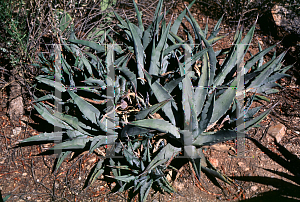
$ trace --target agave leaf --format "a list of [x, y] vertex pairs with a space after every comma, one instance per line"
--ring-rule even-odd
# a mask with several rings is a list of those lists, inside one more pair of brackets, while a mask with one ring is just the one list
[[114, 51], [115, 51], [119, 54], [122, 54], [124, 52], [121, 47], [118, 43], [114, 41], [112, 37], [108, 35], [107, 37], [109, 40], [112, 45], [113, 43]]
[[135, 116], [136, 121], [137, 120], [141, 120], [145, 118], [150, 114], [152, 114], [152, 115], [158, 111], [160, 109], [167, 103], [171, 100], [169, 99], [158, 103], [138, 112]]
[[88, 78], [83, 81], [82, 82], [92, 85], [92, 83], [97, 84], [98, 84], [98, 86], [102, 88], [106, 88], [106, 85], [104, 81], [100, 79], [95, 79], [90, 77]]
[[[163, 86], [161, 86], [161, 84], [156, 81], [152, 82], [152, 78], [149, 73], [145, 70], [144, 71], [145, 75], [148, 82], [158, 102], [161, 102], [167, 100], [173, 100], [172, 96], [171, 96]], [[165, 104], [162, 109], [173, 125], [176, 125], [175, 118], [171, 107], [171, 103], [169, 102]], [[173, 104], [172, 106], [175, 107], [177, 106]]]
[[169, 82], [164, 85], [164, 87], [170, 95], [171, 93], [184, 78], [186, 76], [182, 76], [182, 77], [176, 79]]
[[48, 78], [43, 78], [44, 76], [42, 75], [40, 75], [35, 78], [40, 82], [44, 83], [55, 88], [56, 89], [61, 92], [65, 92], [66, 91], [65, 87], [62, 83], [58, 82], [53, 81], [55, 80], [46, 79]]
[[191, 114], [191, 110], [192, 106], [190, 106], [189, 99], [190, 97], [192, 100], [192, 86], [190, 74], [189, 74], [186, 72], [190, 70], [188, 70], [184, 69], [185, 73], [185, 77], [182, 82], [183, 86], [182, 93], [182, 102], [184, 113], [184, 119], [185, 127], [189, 125], [190, 125]]
[[131, 24], [128, 20], [127, 24], [128, 23], [129, 28], [132, 35], [132, 37], [134, 44], [134, 50], [137, 62], [137, 66], [138, 74], [140, 78], [144, 78], [144, 72], [143, 74], [144, 64], [144, 49], [139, 36], [135, 29], [133, 27], [132, 22]]
[[76, 130], [67, 130], [66, 132], [68, 136], [70, 139], [74, 139], [78, 137], [80, 137], [87, 136], [82, 133]]
[[280, 79], [281, 78], [286, 77], [290, 77], [290, 75], [282, 73], [276, 73], [270, 76], [264, 80], [263, 85], [270, 83], [272, 83]]
[[258, 107], [252, 108], [247, 111], [247, 113], [245, 113], [245, 117], [244, 117], [246, 120], [252, 118], [253, 118], [254, 115], [260, 110], [262, 106], [260, 106]]
[[139, 11], [135, 1], [133, 0], [133, 2], [137, 16], [139, 27], [142, 33], [143, 31], [144, 33], [144, 28], [141, 16], [141, 13]]
[[203, 171], [204, 172], [205, 172], [213, 176], [214, 177], [216, 177], [229, 184], [231, 184], [229, 180], [227, 179], [231, 179], [227, 177], [219, 172], [215, 170], [210, 169], [206, 167], [202, 166], [201, 168]]
[[[215, 85], [213, 81], [214, 81], [215, 74], [217, 61], [215, 53], [212, 47], [209, 46], [209, 42], [204, 38], [201, 39], [204, 41], [205, 45], [208, 49], [209, 63], [209, 69], [210, 67], [209, 76], [209, 83], [208, 81], [209, 86]], [[203, 37], [202, 34], [201, 36]]]
[[59, 27], [61, 31], [62, 32], [66, 31], [65, 30], [70, 24], [72, 20], [71, 16], [69, 15], [71, 14], [65, 13], [64, 13], [60, 20], [60, 24]]
[[142, 120], [134, 121], [129, 124], [141, 127], [148, 128], [160, 131], [160, 132], [169, 133], [173, 135], [174, 137], [179, 138], [180, 138], [180, 134], [179, 133], [178, 128], [169, 122], [162, 119], [144, 119]]
[[150, 181], [146, 181], [145, 184], [144, 182], [140, 189], [140, 193], [139, 197], [140, 195], [140, 200], [141, 202], [145, 202], [149, 193], [151, 186], [152, 188], [153, 181], [151, 178]]
[[85, 56], [82, 55], [81, 58], [81, 60], [88, 71], [91, 76], [94, 77], [93, 73], [92, 68], [89, 62], [85, 57]]
[[158, 32], [158, 27], [160, 26], [158, 26], [160, 22], [159, 18], [158, 17], [161, 12], [162, 7], [163, 3], [163, 0], [159, 0], [158, 4], [156, 8], [154, 16], [152, 22], [155, 23], [154, 30], [152, 31], [157, 32]]
[[110, 145], [114, 144], [116, 139], [117, 139], [117, 135], [109, 135], [103, 136], [105, 135], [101, 135], [94, 137], [91, 139], [91, 143], [89, 151], [91, 154], [96, 148], [100, 148], [98, 147], [105, 145]]
[[195, 109], [198, 117], [199, 113], [200, 114], [203, 107], [203, 105], [205, 101], [208, 90], [207, 87], [208, 87], [209, 75], [209, 67], [207, 54], [204, 54], [203, 57], [202, 64], [203, 62], [201, 74], [198, 84], [198, 86], [195, 91], [195, 101], [196, 99], [195, 105]]
[[204, 107], [201, 113], [201, 117], [199, 123], [199, 134], [201, 134], [207, 127], [212, 117], [214, 108], [215, 108], [215, 93], [214, 93], [209, 96], [208, 100], [204, 106]]
[[126, 125], [123, 129], [121, 133], [121, 137], [133, 136], [146, 134], [151, 130], [143, 128], [129, 125]]
[[134, 151], [130, 142], [128, 144], [128, 149], [124, 148], [123, 153], [123, 154], [126, 159], [128, 163], [130, 163], [131, 166], [134, 166], [134, 164], [138, 167], [140, 166], [140, 162], [138, 157], [135, 154], [134, 156], [134, 152], [132, 151]]
[[105, 53], [105, 47], [98, 44], [94, 42], [82, 40], [69, 39], [68, 41], [70, 41], [72, 43], [79, 44], [90, 47], [91, 48], [95, 50], [100, 53]]
[[262, 65], [261, 60], [263, 57], [265, 55], [277, 45], [272, 45], [274, 46], [271, 46], [267, 48], [262, 51], [261, 51], [249, 59], [245, 65], [245, 72], [247, 72], [258, 60], [260, 64], [259, 66], [261, 66]]
[[174, 157], [179, 153], [181, 149], [175, 147], [170, 144], [167, 144], [166, 146], [162, 148], [152, 161], [150, 163], [140, 176], [141, 176], [148, 173], [149, 172], [154, 169], [158, 166], [163, 164], [167, 162], [169, 159]]
[[149, 74], [154, 75], [158, 75], [160, 66], [159, 62], [161, 55], [163, 49], [166, 43], [167, 37], [169, 35], [170, 25], [171, 27], [171, 23], [170, 21], [166, 29], [166, 30], [161, 37], [159, 43], [158, 43], [156, 48], [153, 48], [151, 56], [151, 60], [149, 70]]
[[273, 72], [277, 65], [279, 65], [286, 53], [286, 51], [280, 55], [262, 71], [259, 76], [256, 77], [251, 83], [249, 87], [250, 88], [259, 87], [272, 72]]
[[[209, 41], [214, 38], [216, 37], [219, 32], [220, 29], [219, 28], [223, 19], [224, 14], [223, 16], [222, 14], [222, 16], [218, 21], [215, 26], [213, 31], [209, 37], [208, 36], [208, 41]], [[211, 42], [210, 44], [212, 44]]]
[[281, 69], [280, 72], [283, 74], [287, 71], [292, 67], [293, 67], [293, 63], [292, 65], [287, 66]]
[[61, 152], [57, 158], [56, 159], [53, 167], [56, 169], [53, 169], [53, 172], [57, 172], [58, 170], [58, 169], [64, 160], [72, 151], [64, 151], [66, 152]]
[[229, 88], [225, 90], [225, 92], [221, 95], [219, 97], [215, 102], [214, 109], [213, 108], [213, 113], [212, 117], [210, 121], [210, 125], [214, 123], [220, 119], [226, 112], [230, 107], [236, 95], [236, 88], [232, 87], [234, 88]]
[[135, 180], [136, 178], [137, 177], [130, 174], [127, 175], [119, 176], [106, 176], [112, 178], [113, 178], [113, 179], [128, 183], [131, 181]]
[[85, 139], [83, 135], [83, 137], [74, 139], [73, 140], [64, 142], [57, 144], [53, 147], [48, 150], [67, 150], [82, 149], [86, 147], [86, 144], [91, 140], [87, 138], [86, 137], [85, 135]]
[[269, 113], [276, 105], [277, 103], [269, 109], [262, 113], [258, 116], [238, 126], [237, 126], [236, 130], [237, 132], [241, 132], [245, 133], [250, 130], [250, 129], [256, 125], [266, 117]]
[[236, 131], [232, 130], [219, 130], [221, 131], [213, 132], [205, 132], [199, 135], [194, 141], [192, 145], [196, 146], [197, 147], [201, 147], [205, 145], [211, 145], [220, 142], [231, 140], [237, 137], [237, 135]]
[[166, 48], [163, 52], [163, 57], [164, 57], [170, 53], [171, 51], [176, 50], [180, 47], [182, 47], [180, 46], [184, 47], [184, 43], [176, 43], [178, 44], [174, 44]]
[[276, 87], [280, 87], [281, 89], [281, 85], [277, 83], [269, 83], [265, 84], [259, 87], [255, 88], [254, 88], [248, 92], [264, 93], [267, 91], [272, 90], [272, 88]]
[[209, 44], [213, 44], [219, 40], [227, 36], [218, 36], [220, 37], [215, 37], [207, 40], [207, 41]]
[[92, 170], [87, 178], [84, 186], [83, 189], [87, 187], [88, 185], [88, 183], [89, 181], [91, 186], [98, 178], [98, 177], [104, 173], [103, 165], [104, 159], [100, 159], [94, 166], [92, 169]]
[[194, 41], [192, 35], [188, 32], [190, 31], [185, 30], [186, 33], [189, 41], [189, 45], [191, 46], [191, 49], [194, 49]]
[[41, 144], [41, 142], [47, 143], [51, 143], [58, 142], [62, 141], [64, 132], [53, 132], [51, 133], [42, 133], [38, 135], [33, 136], [21, 141], [20, 144], [28, 143], [37, 144]]
[[193, 16], [190, 12], [188, 8], [187, 10], [190, 16], [191, 24], [194, 28], [194, 29], [196, 33], [194, 34], [198, 36], [197, 37], [203, 41], [205, 45], [208, 50], [209, 60], [210, 71], [209, 74], [209, 83], [208, 81], [209, 86], [213, 86], [212, 85], [216, 86], [213, 81], [214, 81], [215, 72], [216, 68], [217, 61], [215, 53], [213, 49], [209, 43], [205, 38], [204, 34], [199, 25]]
[[160, 177], [158, 181], [155, 182], [160, 182], [161, 189], [162, 187], [163, 189], [163, 190], [170, 194], [174, 192], [175, 190], [174, 188], [169, 182], [163, 174], [164, 173], [160, 170], [156, 168], [156, 169], [158, 173], [159, 174], [163, 176], [161, 177]]
[[[237, 63], [237, 52], [235, 46], [233, 46], [230, 51], [228, 55], [228, 56], [223, 63], [221, 68], [221, 72], [217, 75], [214, 81], [215, 86], [219, 86], [222, 85], [228, 73], [234, 68]], [[240, 47], [241, 49], [241, 46]]]
[[58, 102], [62, 102], [62, 99], [58, 98], [55, 96], [51, 94], [48, 94], [46, 95], [34, 100], [33, 102], [38, 102], [47, 100], [51, 99], [57, 101]]
[[[54, 111], [53, 116], [54, 116], [70, 125], [72, 127], [79, 132], [83, 134], [89, 134], [80, 127], [82, 127], [87, 129], [88, 127], [84, 124], [83, 123], [78, 121], [78, 118], [77, 118], [73, 116], [61, 113], [57, 111]], [[90, 127], [89, 129], [91, 129]]]
[[71, 67], [62, 56], [61, 58], [62, 64], [61, 62], [64, 72], [66, 72], [69, 76], [73, 74], [71, 73], [74, 73]]
[[[192, 54], [191, 61], [189, 58], [185, 63], [185, 64], [183, 63], [179, 64], [180, 69], [182, 77], [184, 74], [185, 76], [184, 69], [184, 65], [186, 66], [190, 66], [190, 67], [205, 54], [207, 53], [209, 49], [207, 49], [207, 48], [203, 50], [193, 55]], [[186, 46], [190, 47], [189, 45]]]
[[191, 118], [190, 123], [190, 128], [192, 132], [193, 137], [197, 137], [199, 133], [199, 129], [198, 125], [197, 114], [195, 108], [195, 102], [193, 98], [193, 96], [192, 96], [190, 97], [189, 98], [189, 106], [191, 107], [190, 112], [191, 112], [190, 116], [191, 114], [190, 120]]
[[[10, 198], [11, 194], [8, 194], [10, 195], [7, 195], [3, 198], [0, 198], [4, 201], [2, 202], [5, 202]], [[1, 194], [0, 192], [0, 196], [2, 197]]]
[[35, 108], [42, 117], [51, 124], [58, 127], [66, 129], [71, 129], [71, 127], [69, 126], [64, 122], [60, 120], [55, 117], [44, 107], [39, 103], [36, 103], [36, 105], [34, 105]]
[[136, 75], [132, 72], [126, 67], [120, 67], [116, 69], [119, 70], [123, 73], [126, 78], [127, 79], [132, 82], [132, 83], [136, 92], [137, 88], [137, 82]]
[[67, 91], [78, 107], [85, 117], [87, 117], [92, 123], [97, 124], [97, 119], [99, 119], [100, 115], [100, 111], [92, 105], [86, 101], [81, 98], [73, 92], [69, 90]]
[[[178, 17], [174, 22], [170, 31], [176, 35], [178, 31], [180, 25], [185, 15], [186, 15], [187, 9], [185, 9]], [[193, 1], [189, 4], [188, 9], [190, 9], [192, 7], [196, 0]]]
[[123, 27], [129, 29], [128, 24], [124, 21], [126, 20], [124, 20], [114, 11], [113, 11], [115, 15], [118, 20], [122, 25]]

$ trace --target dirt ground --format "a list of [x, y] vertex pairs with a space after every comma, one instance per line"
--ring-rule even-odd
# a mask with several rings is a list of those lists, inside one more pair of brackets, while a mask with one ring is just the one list
[[[283, 86], [280, 92], [269, 96], [270, 102], [262, 102], [262, 111], [279, 102], [265, 120], [260, 123], [261, 127], [252, 129], [249, 133], [249, 138], [245, 139], [245, 156], [237, 159], [233, 149], [235, 144], [232, 140], [205, 149], [205, 154], [218, 169], [235, 181], [230, 186], [218, 180], [220, 187], [214, 185], [202, 172], [201, 181], [197, 181], [188, 164], [181, 169], [173, 185], [179, 191], [172, 195], [165, 195], [151, 192], [147, 201], [157, 202], [174, 201], [178, 202], [185, 201], [293, 201], [300, 200], [300, 146], [300, 103], [300, 91], [298, 81], [299, 70], [294, 68], [287, 72], [292, 77], [282, 79], [278, 82]], [[9, 201], [115, 201], [125, 201], [125, 194], [108, 194], [110, 190], [109, 186], [100, 180], [96, 181], [92, 186], [82, 190], [86, 178], [93, 164], [96, 160], [96, 155], [87, 153], [68, 162], [63, 162], [61, 167], [57, 173], [52, 173], [55, 156], [35, 156], [41, 152], [52, 146], [50, 145], [14, 148], [20, 139], [21, 140], [40, 133], [33, 128], [43, 127], [43, 122], [37, 122], [31, 106], [27, 100], [26, 113], [18, 123], [10, 121], [6, 115], [6, 92], [1, 90], [0, 117], [0, 184], [3, 196], [10, 195]], [[264, 49], [277, 41], [256, 31], [254, 38], [253, 45], [250, 49], [253, 55], [257, 50], [257, 43], [261, 43]], [[282, 123], [286, 128], [284, 135], [278, 145], [268, 134], [269, 128]], [[233, 36], [233, 31], [229, 27], [223, 26], [221, 33], [232, 33], [223, 40], [215, 45], [215, 50], [229, 46]], [[207, 17], [195, 10], [191, 10], [195, 13], [199, 22], [206, 22]], [[209, 19], [209, 29], [213, 28], [216, 21]], [[278, 46], [280, 50], [286, 48]], [[204, 23], [200, 26], [204, 27]]]

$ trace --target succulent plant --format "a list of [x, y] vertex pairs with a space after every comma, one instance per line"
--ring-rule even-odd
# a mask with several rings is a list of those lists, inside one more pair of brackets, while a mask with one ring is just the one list
[[[252, 108], [252, 103], [258, 99], [268, 99], [262, 95], [278, 92], [274, 87], [279, 86], [275, 81], [284, 76], [289, 67], [282, 68], [282, 62], [285, 52], [264, 64], [264, 55], [276, 46], [262, 50], [244, 63], [244, 57], [247, 52], [253, 36], [255, 24], [242, 40], [242, 30], [237, 30], [233, 44], [230, 49], [214, 51], [213, 44], [223, 37], [217, 36], [222, 18], [218, 21], [212, 33], [201, 29], [189, 10], [193, 2], [172, 23], [165, 20], [166, 13], [161, 13], [163, 1], [159, 0], [152, 24], [146, 30], [143, 24], [141, 15], [134, 1], [138, 22], [137, 26], [115, 13], [121, 31], [112, 33], [123, 44], [117, 44], [110, 34], [113, 30], [108, 30], [99, 44], [91, 41], [77, 40], [73, 32], [67, 41], [61, 38], [63, 50], [61, 56], [62, 71], [61, 84], [54, 81], [55, 74], [48, 69], [44, 58], [40, 65], [46, 74], [37, 76], [37, 80], [62, 93], [62, 98], [49, 94], [36, 99], [34, 107], [43, 118], [53, 125], [59, 127], [61, 131], [41, 134], [22, 140], [19, 146], [57, 142], [50, 150], [59, 152], [54, 168], [55, 172], [66, 157], [73, 152], [78, 156], [87, 150], [91, 153], [100, 148], [111, 145], [102, 155], [97, 153], [99, 157], [86, 180], [85, 188], [102, 175], [106, 181], [114, 181], [116, 185], [111, 192], [128, 191], [129, 200], [138, 195], [140, 201], [145, 201], [151, 188], [157, 191], [171, 193], [176, 191], [166, 177], [168, 170], [177, 168], [172, 161], [177, 158], [184, 158], [190, 161], [199, 179], [201, 170], [213, 178], [218, 178], [230, 184], [232, 180], [220, 172], [207, 160], [202, 151], [203, 146], [237, 138], [237, 133], [245, 133], [260, 122], [272, 108], [254, 117], [261, 107]], [[177, 34], [184, 17], [193, 28], [193, 33], [181, 25], [188, 38], [187, 42]], [[63, 107], [61, 112], [49, 103], [57, 100]], [[223, 121], [226, 116], [229, 121], [222, 127], [216, 128], [217, 123]], [[219, 60], [221, 56], [225, 59], [221, 65]], [[86, 87], [81, 87], [83, 82]]]

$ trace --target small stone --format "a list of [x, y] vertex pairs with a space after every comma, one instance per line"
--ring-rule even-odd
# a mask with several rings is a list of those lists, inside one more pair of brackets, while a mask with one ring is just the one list
[[166, 177], [169, 182], [172, 180], [172, 171], [169, 171]]
[[238, 164], [237, 162], [238, 166], [243, 167], [246, 165], [242, 162], [238, 162]]
[[27, 173], [23, 173], [22, 176], [27, 176], [28, 174]]
[[222, 144], [217, 144], [210, 146], [210, 148], [218, 151], [229, 151], [230, 150], [230, 146]]
[[250, 190], [251, 188], [251, 191], [255, 192], [258, 188], [255, 184], [254, 186], [251, 186]]
[[13, 133], [12, 137], [17, 136], [21, 133], [21, 127], [17, 127], [13, 129]]
[[268, 134], [272, 137], [276, 139], [277, 143], [279, 143], [282, 139], [285, 134], [286, 130], [286, 127], [282, 124], [281, 123], [274, 126], [271, 126], [268, 130]]
[[218, 163], [218, 159], [213, 158], [209, 158], [209, 162], [215, 167], [218, 167], [219, 161]]

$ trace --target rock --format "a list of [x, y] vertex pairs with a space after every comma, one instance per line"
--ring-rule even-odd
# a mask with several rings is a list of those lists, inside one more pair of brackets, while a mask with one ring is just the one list
[[276, 4], [271, 10], [272, 16], [276, 25], [283, 28], [284, 29], [289, 32], [293, 32], [299, 35], [300, 33], [300, 17], [298, 16], [292, 11], [280, 5]]
[[12, 130], [13, 132], [13, 133], [12, 137], [17, 136], [21, 133], [21, 127], [17, 127]]
[[172, 180], [172, 171], [169, 171], [166, 177], [169, 182]]
[[258, 188], [255, 184], [254, 186], [251, 186], [250, 190], [251, 188], [251, 191], [255, 192]]
[[[9, 79], [11, 83], [9, 91], [9, 103], [8, 112], [7, 110], [10, 119], [14, 121], [19, 121], [19, 119], [21, 119], [24, 113], [24, 107], [22, 95], [22, 89], [21, 85], [17, 82], [16, 81], [14, 76], [11, 76]], [[15, 68], [11, 70], [11, 73], [15, 75], [17, 74], [18, 76], [17, 68]]]
[[210, 146], [210, 148], [218, 151], [229, 151], [230, 150], [230, 146], [222, 144], [217, 144]]
[[282, 124], [281, 123], [274, 126], [271, 126], [268, 130], [268, 134], [272, 137], [276, 139], [277, 143], [279, 143], [282, 139], [285, 134], [286, 130], [286, 127]]
[[218, 167], [219, 164], [218, 159], [213, 158], [209, 158], [209, 162], [215, 167]]

